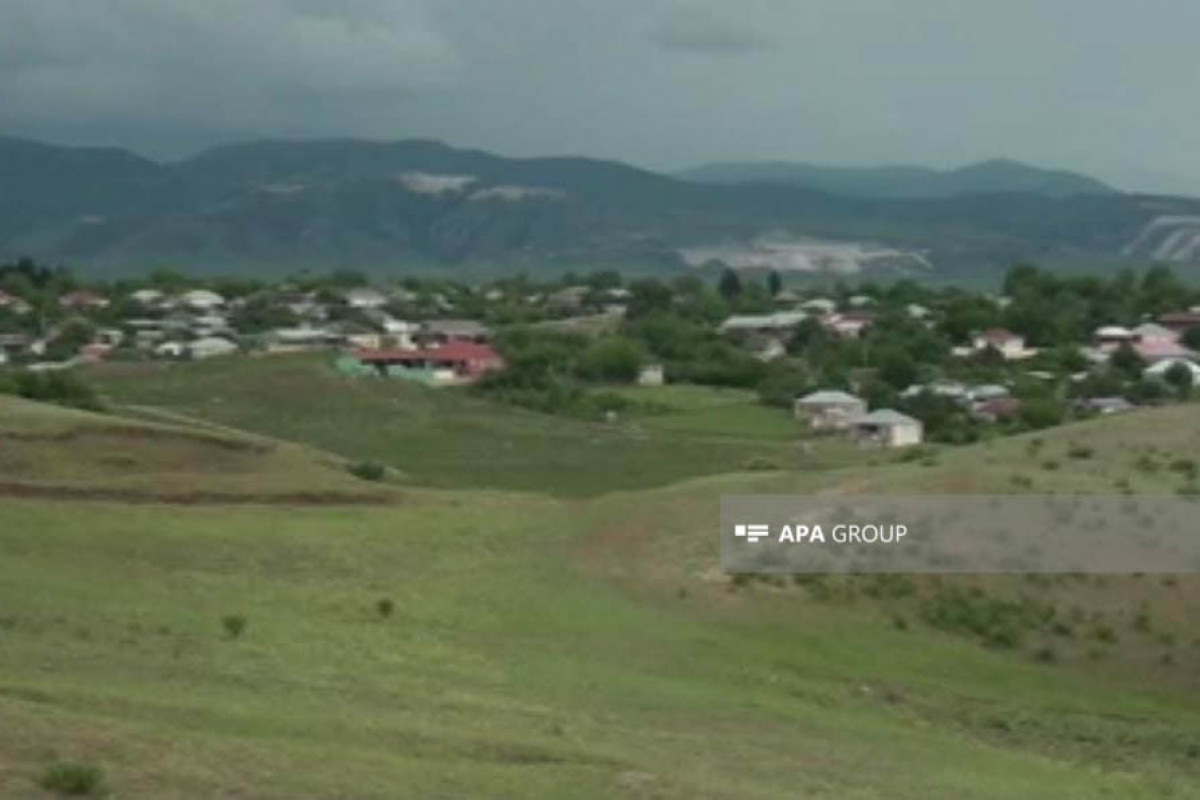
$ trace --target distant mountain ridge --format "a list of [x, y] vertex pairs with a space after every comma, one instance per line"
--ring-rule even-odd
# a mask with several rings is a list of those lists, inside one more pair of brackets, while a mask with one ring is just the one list
[[677, 177], [694, 181], [729, 184], [750, 183], [776, 183], [800, 186], [851, 196], [900, 199], [941, 198], [972, 194], [1018, 193], [1057, 197], [1114, 193], [1115, 189], [1093, 178], [1072, 171], [1043, 169], [1007, 159], [991, 159], [948, 171], [908, 165], [869, 167], [828, 167], [795, 162], [734, 162], [705, 165], [680, 172]]
[[[955, 280], [987, 278], [1018, 260], [1106, 266], [1150, 260], [1200, 265], [1200, 201], [1097, 191], [1063, 196], [1017, 181], [1005, 161], [955, 173], [973, 191], [946, 197], [870, 197], [778, 182], [701, 184], [615, 162], [578, 157], [510, 158], [421, 139], [381, 142], [352, 140], [258, 141], [217, 147], [178, 162], [160, 163], [117, 149], [63, 147], [0, 137], [0, 259], [26, 254], [95, 272], [124, 273], [162, 267], [208, 273], [281, 274], [349, 266], [377, 272], [405, 270], [517, 270], [547, 273], [610, 267], [665, 271], [714, 266], [850, 273], [863, 270]], [[1005, 191], [978, 191], [980, 186], [1005, 187]]]

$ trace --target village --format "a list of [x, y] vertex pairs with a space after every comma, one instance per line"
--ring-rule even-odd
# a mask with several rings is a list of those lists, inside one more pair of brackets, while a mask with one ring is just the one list
[[[320, 284], [298, 281], [249, 286], [192, 281], [170, 287], [151, 279], [114, 286], [81, 286], [68, 276], [26, 263], [0, 270], [0, 363], [12, 371], [53, 372], [112, 361], [195, 361], [232, 357], [261, 358], [304, 352], [327, 352], [332, 366], [349, 380], [403, 380], [438, 388], [473, 386], [503, 401], [570, 414], [571, 402], [544, 400], [569, 385], [572, 396], [604, 397], [605, 386], [655, 387], [670, 383], [734, 386], [758, 391], [762, 402], [792, 414], [804, 435], [848, 437], [862, 447], [907, 448], [932, 440], [954, 443], [1060, 423], [1074, 417], [1118, 413], [1187, 397], [1200, 378], [1200, 305], [1177, 305], [1152, 314], [1126, 308], [1121, 319], [1104, 319], [1070, 341], [1035, 330], [1039, 342], [998, 323], [1032, 318], [1021, 308], [1041, 300], [1029, 294], [936, 292], [915, 287], [836, 286], [831, 290], [784, 288], [774, 272], [760, 285], [728, 272], [715, 288], [694, 279], [625, 281], [607, 272], [543, 285], [512, 279], [479, 284], [414, 280], [390, 285], [354, 276]], [[1180, 284], [1166, 295], [1182, 304], [1196, 298]], [[611, 422], [623, 406], [586, 406]]]

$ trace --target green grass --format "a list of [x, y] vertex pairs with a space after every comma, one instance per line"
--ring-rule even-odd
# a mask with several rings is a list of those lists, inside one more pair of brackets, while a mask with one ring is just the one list
[[167, 497], [177, 500], [205, 495], [227, 499], [291, 495], [295, 497], [328, 495], [333, 499], [346, 500], [380, 491], [351, 476], [340, 459], [300, 446], [229, 431], [143, 421], [58, 407], [0, 395], [0, 489], [9, 494], [35, 489], [67, 496], [76, 493], [148, 499]]
[[[700, 486], [641, 496], [649, 537], [626, 548], [631, 496], [581, 504], [507, 495], [411, 494], [406, 505], [388, 509], [142, 508], [1, 501], [0, 572], [4, 658], [0, 660], [0, 795], [31, 796], [38, 774], [59, 760], [100, 765], [117, 797], [337, 797], [756, 798], [810, 796], [873, 798], [1193, 797], [1200, 773], [1188, 754], [1200, 727], [1195, 698], [1047, 666], [926, 630], [900, 632], [868, 609], [813, 602], [802, 593], [753, 588], [736, 593], [677, 562], [679, 582], [662, 583], [660, 569], [640, 557], [661, 548], [712, 536], [682, 523], [714, 501]], [[234, 640], [221, 625], [227, 615], [244, 615], [247, 628]], [[681, 511], [679, 502], [698, 493], [709, 499]], [[392, 616], [380, 617], [377, 602], [394, 600]]]
[[[95, 766], [118, 797], [391, 798], [860, 798], [1200, 798], [1199, 580], [1189, 577], [915, 579], [910, 593], [892, 596], [875, 576], [735, 584], [716, 570], [718, 497], [731, 492], [1109, 492], [1119, 480], [1141, 492], [1173, 492], [1186, 477], [1177, 465], [1200, 446], [1200, 415], [1187, 405], [1094, 421], [903, 461], [889, 453], [784, 472], [711, 475], [653, 490], [645, 486], [730, 468], [691, 460], [781, 453], [801, 464], [796, 446], [741, 434], [651, 431], [641, 415], [612, 428], [512, 411], [467, 396], [384, 382], [344, 382], [315, 359], [202, 364], [97, 375], [111, 397], [140, 405], [144, 423], [7, 401], [0, 409], [2, 445], [26, 440], [24, 459], [44, 458], [38, 482], [107, 486], [121, 479], [100, 463], [65, 477], [63, 433], [109, 431], [77, 452], [115, 452], [138, 444], [138, 485], [168, 492], [183, 483], [313, 489], [355, 480], [318, 452], [218, 427], [243, 424], [257, 432], [406, 467], [410, 483], [466, 486], [460, 491], [406, 487], [391, 506], [180, 505], [0, 500], [0, 797], [38, 797], [38, 780], [59, 763]], [[1032, 626], [1016, 647], [986, 647], [967, 632], [936, 629], [921, 609], [940, 589], [968, 586], [999, 600], [1029, 596], [1054, 605], [1071, 632]], [[745, 411], [745, 395], [671, 386], [658, 393], [681, 415]], [[237, 475], [186, 450], [212, 439], [257, 442]], [[1082, 442], [1094, 451], [1087, 460], [1068, 456]], [[543, 494], [479, 490], [507, 485]], [[527, 446], [506, 459], [505, 441]]]
[[[434, 487], [479, 487], [581, 496], [663, 485], [700, 475], [736, 471], [757, 460], [788, 468], [811, 468], [852, 458], [854, 453], [838, 446], [806, 452], [796, 445], [798, 430], [783, 412], [757, 406], [738, 393], [732, 406], [695, 400], [707, 391], [693, 391], [689, 406], [677, 413], [634, 416], [611, 425], [539, 414], [489, 402], [462, 390], [430, 389], [401, 381], [345, 378], [332, 370], [323, 356], [222, 359], [190, 364], [115, 365], [95, 370], [89, 376], [112, 403], [150, 407], [308, 445], [349, 458], [377, 461], [399, 471], [412, 484]], [[671, 396], [682, 399], [689, 393], [671, 386]]]

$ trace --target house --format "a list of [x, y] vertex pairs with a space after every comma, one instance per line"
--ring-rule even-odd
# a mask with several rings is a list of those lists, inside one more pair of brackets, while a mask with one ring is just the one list
[[108, 299], [94, 292], [83, 290], [67, 293], [60, 298], [60, 305], [64, 308], [79, 310], [97, 310], [106, 308], [111, 304]]
[[483, 344], [491, 340], [492, 334], [490, 330], [480, 322], [470, 319], [439, 319], [427, 321], [421, 324], [417, 337], [418, 341], [427, 345], [459, 342]]
[[0, 290], [0, 309], [5, 309], [18, 314], [24, 314], [31, 310], [30, 305], [23, 299]]
[[977, 353], [992, 348], [999, 352], [1005, 360], [1012, 360], [1026, 357], [1033, 354], [1025, 348], [1025, 341], [1023, 337], [1005, 329], [994, 328], [983, 331], [975, 336], [972, 342], [972, 350]]
[[971, 399], [971, 390], [963, 383], [952, 381], [943, 380], [931, 383], [927, 385], [915, 384], [908, 387], [899, 394], [902, 399], [912, 399], [924, 393], [945, 398], [964, 404]]
[[852, 428], [854, 438], [861, 446], [895, 448], [919, 445], [923, 440], [923, 424], [918, 420], [891, 409], [879, 409], [854, 421]]
[[274, 329], [264, 337], [267, 352], [274, 353], [300, 352], [329, 347], [340, 343], [343, 337], [337, 333], [327, 329], [304, 325], [299, 327]]
[[0, 352], [6, 355], [6, 361], [8, 356], [20, 355], [28, 349], [32, 340], [29, 335], [21, 333], [5, 333], [0, 335]]
[[164, 292], [153, 289], [142, 289], [132, 292], [129, 298], [141, 306], [148, 308], [155, 307], [162, 303], [165, 298]]
[[361, 364], [374, 368], [380, 375], [414, 380], [432, 385], [451, 385], [472, 383], [490, 372], [503, 369], [504, 361], [489, 345], [466, 341], [454, 341], [437, 347], [405, 349], [360, 350], [355, 355]]
[[550, 293], [546, 299], [547, 305], [556, 310], [567, 312], [580, 310], [591, 291], [589, 286], [572, 286]]
[[1103, 415], [1126, 412], [1133, 410], [1137, 407], [1122, 396], [1102, 397], [1088, 398], [1079, 402], [1080, 407]]
[[1093, 341], [1096, 348], [1105, 351], [1111, 351], [1126, 343], [1132, 343], [1136, 337], [1133, 331], [1120, 326], [1110, 325], [1098, 328], [1093, 334]]
[[178, 298], [179, 304], [199, 312], [210, 312], [224, 306], [226, 302], [224, 297], [213, 291], [202, 289], [183, 292]]
[[777, 333], [793, 329], [802, 321], [808, 317], [808, 313], [793, 310], [777, 312], [769, 314], [745, 315], [734, 315], [722, 322], [718, 329], [721, 333], [730, 334], [762, 334]]
[[837, 305], [835, 301], [827, 298], [818, 297], [805, 301], [798, 308], [807, 312], [821, 316], [830, 315], [836, 311]]
[[974, 402], [983, 402], [1007, 398], [1012, 394], [1008, 388], [1000, 385], [990, 384], [972, 386], [967, 392], [967, 398]]
[[906, 306], [906, 312], [910, 318], [917, 320], [924, 320], [930, 317], [932, 313], [927, 307], [913, 303]]
[[1149, 380], [1165, 380], [1168, 373], [1177, 365], [1181, 365], [1190, 372], [1193, 386], [1200, 386], [1200, 366], [1188, 358], [1167, 358], [1158, 361], [1145, 369], [1142, 377]]
[[348, 306], [355, 309], [366, 309], [381, 308], [388, 304], [388, 298], [382, 293], [370, 287], [362, 287], [344, 290], [342, 296]]
[[1162, 326], [1171, 330], [1180, 336], [1193, 328], [1200, 327], [1200, 311], [1193, 309], [1182, 312], [1171, 312], [1163, 314], [1157, 320]]
[[665, 371], [663, 365], [658, 363], [643, 365], [638, 373], [637, 384], [641, 386], [661, 386], [665, 384]]
[[838, 314], [833, 314], [822, 321], [825, 328], [838, 337], [848, 339], [861, 337], [863, 332], [874, 320], [874, 316], [871, 312], [863, 311], [849, 311]]
[[867, 403], [859, 397], [837, 390], [820, 390], [795, 399], [794, 414], [798, 420], [807, 420], [813, 430], [846, 430], [859, 418], [865, 415], [867, 410]]
[[188, 351], [186, 343], [178, 341], [170, 341], [159, 344], [154, 347], [153, 351], [156, 356], [167, 358], [181, 358], [185, 356]]
[[1172, 330], [1156, 323], [1143, 323], [1131, 331], [1134, 335], [1133, 349], [1142, 360], [1153, 364], [1165, 360], [1190, 358], [1195, 354], [1179, 342], [1179, 334]]
[[238, 345], [231, 341], [220, 337], [202, 337], [186, 344], [186, 352], [192, 358], [197, 360], [230, 355], [237, 353], [239, 349]]
[[981, 420], [991, 422], [1014, 417], [1021, 410], [1022, 402], [1017, 398], [1005, 396], [993, 398], [977, 402], [971, 408], [972, 415]]

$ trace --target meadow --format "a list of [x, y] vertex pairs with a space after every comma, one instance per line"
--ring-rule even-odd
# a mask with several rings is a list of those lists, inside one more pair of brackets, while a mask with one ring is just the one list
[[[610, 426], [544, 417], [405, 386], [359, 382], [336, 394], [320, 361], [269, 360], [262, 382], [247, 381], [243, 363], [97, 376], [117, 414], [95, 415], [13, 400], [0, 403], [0, 708], [0, 797], [51, 797], [37, 786], [57, 764], [98, 769], [112, 797], [381, 798], [982, 798], [1200, 798], [1199, 583], [1189, 576], [741, 579], [715, 569], [717, 501], [724, 492], [1179, 492], [1195, 482], [1187, 460], [1200, 441], [1195, 407], [1180, 406], [1091, 421], [965, 448], [868, 455], [805, 453], [748, 411], [744, 429], [713, 434], [710, 415], [748, 408], [748, 396], [682, 387], [636, 391], [659, 407]], [[529, 446], [518, 478], [481, 464], [502, 441], [534, 442], [550, 431], [555, 445]], [[354, 459], [408, 453], [408, 470], [379, 482], [357, 480], [346, 469]], [[595, 431], [643, 446], [608, 449], [595, 461], [569, 460]], [[748, 472], [741, 463], [785, 451], [809, 468]], [[110, 494], [32, 498], [22, 489], [136, 491], [136, 504]], [[452, 456], [439, 461], [424, 428], [451, 435]], [[656, 444], [673, 467], [638, 467]], [[732, 462], [691, 463], [702, 446]], [[1054, 612], [1034, 619], [1012, 613], [1032, 603]], [[1015, 626], [1012, 641], [993, 636], [1000, 623]], [[86, 441], [90, 458], [76, 458], [72, 442]], [[655, 429], [672, 418], [686, 431]], [[604, 491], [580, 492], [590, 476]], [[197, 446], [223, 455], [195, 458]]]
[[88, 377], [120, 412], [148, 407], [277, 438], [305, 443], [349, 458], [375, 460], [398, 471], [412, 484], [443, 488], [487, 488], [582, 496], [665, 485], [700, 475], [737, 471], [754, 465], [793, 469], [822, 468], [856, 456], [833, 440], [805, 449], [796, 444], [797, 425], [784, 410], [762, 408], [738, 392], [731, 403], [697, 387], [685, 401], [679, 392], [647, 390], [641, 395], [661, 407], [657, 413], [634, 413], [613, 423], [550, 416], [492, 402], [458, 389], [432, 389], [401, 381], [348, 378], [334, 371], [325, 355], [222, 359], [184, 364], [117, 364], [96, 368]]

